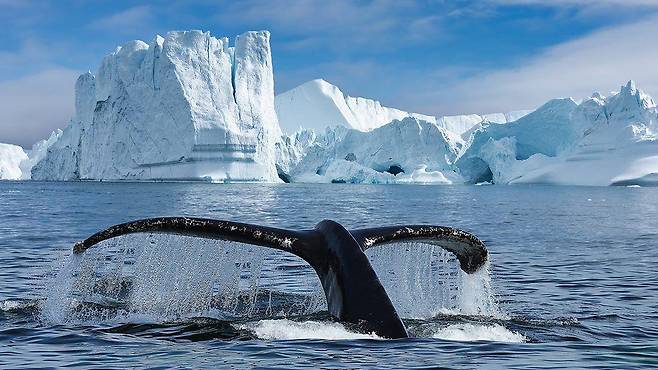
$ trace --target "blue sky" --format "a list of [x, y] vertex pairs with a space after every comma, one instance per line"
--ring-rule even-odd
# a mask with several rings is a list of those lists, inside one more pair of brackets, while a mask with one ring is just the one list
[[217, 36], [234, 36], [247, 30], [266, 29], [271, 30], [276, 90], [281, 92], [314, 78], [324, 78], [351, 95], [375, 98], [390, 106], [435, 115], [505, 111], [535, 107], [550, 98], [562, 96], [584, 97], [597, 90], [607, 93], [629, 79], [635, 79], [640, 87], [651, 94], [658, 94], [658, 0], [491, 0], [469, 1], [341, 0], [151, 1], [62, 1], [0, 0], [0, 142], [14, 143], [28, 147], [56, 127], [64, 127], [73, 113], [73, 86], [78, 73], [96, 69], [102, 57], [127, 41], [134, 39], [152, 40], [154, 35], [177, 29], [203, 29]]

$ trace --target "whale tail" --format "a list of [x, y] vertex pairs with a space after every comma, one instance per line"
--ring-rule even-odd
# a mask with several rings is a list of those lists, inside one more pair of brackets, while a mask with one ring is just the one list
[[417, 242], [437, 245], [455, 254], [463, 271], [470, 274], [476, 271], [487, 261], [487, 251], [483, 242], [473, 235], [457, 229], [447, 227], [420, 225], [373, 228], [348, 231], [342, 225], [330, 220], [324, 220], [311, 230], [296, 231], [220, 220], [186, 217], [165, 217], [138, 220], [113, 226], [75, 244], [73, 249], [74, 253], [79, 254], [105, 240], [132, 233], [165, 233], [231, 241], [277, 249], [296, 255], [306, 261], [317, 273], [326, 296], [329, 313], [340, 320], [358, 325], [363, 330], [388, 338], [407, 338], [407, 331], [364, 251], [370, 248], [392, 243], [412, 243]]

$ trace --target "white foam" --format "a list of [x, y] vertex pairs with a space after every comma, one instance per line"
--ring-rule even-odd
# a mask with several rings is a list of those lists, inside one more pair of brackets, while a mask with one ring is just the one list
[[517, 332], [513, 332], [501, 325], [497, 324], [489, 324], [485, 325], [465, 323], [460, 323], [441, 328], [433, 335], [433, 338], [456, 341], [493, 341], [500, 342], [521, 343], [527, 340], [525, 336]]
[[27, 306], [24, 302], [12, 300], [6, 300], [4, 301], [0, 301], [0, 311], [5, 312], [17, 310], [23, 308]]
[[383, 339], [373, 333], [369, 334], [356, 333], [348, 330], [340, 323], [311, 321], [299, 322], [293, 321], [286, 319], [280, 319], [276, 320], [263, 320], [253, 323], [243, 324], [239, 328], [248, 330], [254, 333], [259, 339], [277, 340], [316, 339], [333, 340], [373, 339]]

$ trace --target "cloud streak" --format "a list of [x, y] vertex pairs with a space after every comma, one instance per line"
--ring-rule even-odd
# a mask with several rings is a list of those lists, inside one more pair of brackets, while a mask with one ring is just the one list
[[628, 79], [634, 79], [642, 89], [651, 94], [658, 94], [658, 69], [656, 65], [658, 58], [658, 50], [653, 43], [653, 36], [658, 34], [658, 16], [652, 16], [642, 21], [595, 32], [581, 38], [546, 49], [537, 55], [522, 61], [512, 68], [481, 72], [462, 79], [451, 80], [442, 86], [425, 86], [426, 93], [414, 95], [413, 91], [406, 92], [405, 96], [415, 99], [416, 108], [425, 111], [440, 113], [503, 111], [536, 107], [551, 98], [572, 96], [578, 98], [587, 96], [596, 90], [606, 93], [617, 88]]
[[489, 0], [490, 3], [500, 5], [537, 5], [545, 7], [561, 7], [565, 6], [578, 7], [608, 7], [612, 6], [619, 7], [647, 7], [658, 8], [658, 3], [654, 0], [553, 0], [549, 1], [543, 0]]
[[439, 36], [442, 14], [424, 15], [420, 11], [419, 3], [408, 1], [381, 0], [371, 1], [338, 0], [328, 1], [300, 0], [277, 1], [260, 0], [248, 0], [226, 4], [216, 16], [221, 23], [247, 25], [252, 28], [256, 25], [262, 28], [270, 28], [273, 32], [287, 35], [291, 39], [288, 44], [337, 49], [367, 48], [363, 51], [386, 48], [397, 49], [404, 42], [431, 42], [434, 37]]
[[151, 7], [147, 5], [142, 5], [129, 8], [105, 17], [99, 18], [90, 23], [90, 28], [98, 30], [103, 30], [111, 32], [124, 32], [131, 33], [136, 31], [150, 28], [153, 21], [153, 11]]

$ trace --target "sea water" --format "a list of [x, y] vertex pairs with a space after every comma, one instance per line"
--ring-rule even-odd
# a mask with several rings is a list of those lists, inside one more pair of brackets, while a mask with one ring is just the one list
[[[73, 366], [106, 368], [146, 366], [208, 368], [261, 366], [271, 368], [322, 367], [374, 367], [381, 368], [437, 367], [638, 368], [658, 365], [658, 205], [658, 189], [527, 186], [422, 186], [205, 184], [187, 183], [74, 183], [0, 182], [0, 368]], [[366, 253], [413, 338], [389, 341], [335, 321], [328, 314], [318, 278], [303, 261], [287, 253], [235, 243], [159, 234], [137, 234], [111, 239], [79, 256], [70, 253], [73, 243], [113, 224], [154, 216], [191, 216], [215, 218], [295, 229], [309, 229], [323, 219], [334, 219], [349, 229], [399, 224], [429, 224], [453, 226], [472, 232], [484, 240], [491, 255], [487, 266], [472, 276], [463, 273], [452, 255], [435, 246], [419, 244], [395, 244], [369, 249]]]

